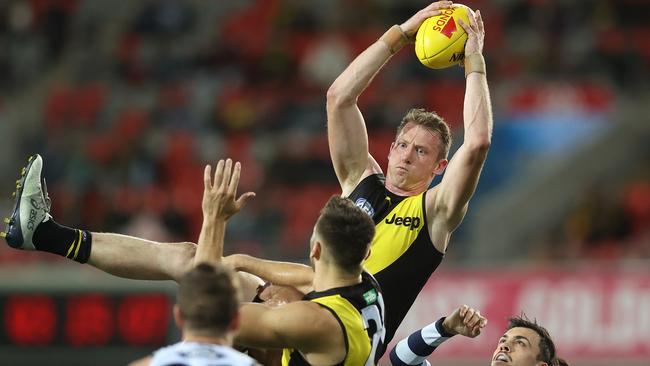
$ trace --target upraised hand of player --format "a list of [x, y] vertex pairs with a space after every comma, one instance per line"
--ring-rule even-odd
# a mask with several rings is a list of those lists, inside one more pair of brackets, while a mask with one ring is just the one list
[[233, 165], [232, 159], [222, 160], [217, 163], [213, 180], [212, 175], [212, 166], [206, 165], [204, 172], [204, 190], [202, 206], [204, 217], [218, 218], [226, 220], [241, 210], [248, 201], [250, 199], [255, 196], [255, 192], [246, 192], [236, 199], [241, 170], [241, 164], [237, 162]]
[[401, 29], [410, 41], [415, 41], [415, 37], [418, 29], [423, 22], [428, 18], [434, 16], [439, 15], [441, 9], [447, 9], [452, 7], [453, 1], [439, 1], [433, 3], [417, 12], [417, 13], [400, 25]]
[[446, 331], [452, 334], [459, 334], [468, 337], [473, 338], [479, 335], [481, 331], [487, 324], [487, 319], [481, 315], [479, 311], [472, 308], [466, 305], [463, 305], [457, 309], [450, 315], [446, 317], [442, 324], [445, 330]]
[[468, 36], [465, 46], [465, 56], [478, 53], [481, 54], [483, 49], [485, 33], [482, 18], [479, 10], [469, 12], [469, 17], [470, 25], [464, 23], [462, 19], [458, 19], [458, 22], [463, 29], [464, 29]]

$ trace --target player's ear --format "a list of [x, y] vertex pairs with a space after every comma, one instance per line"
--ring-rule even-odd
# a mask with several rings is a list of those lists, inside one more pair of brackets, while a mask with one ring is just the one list
[[179, 304], [175, 304], [173, 308], [173, 314], [175, 323], [179, 329], [183, 330], [184, 321], [182, 317], [180, 309], [178, 305]]
[[314, 241], [310, 251], [310, 258], [316, 259], [320, 259], [322, 249], [321, 245], [319, 241]]
[[371, 249], [370, 246], [367, 250], [367, 252], [364, 258], [364, 260], [367, 260], [369, 257], [371, 253]]
[[434, 169], [433, 174], [434, 175], [441, 175], [447, 166], [448, 164], [448, 160], [446, 159], [440, 159]]

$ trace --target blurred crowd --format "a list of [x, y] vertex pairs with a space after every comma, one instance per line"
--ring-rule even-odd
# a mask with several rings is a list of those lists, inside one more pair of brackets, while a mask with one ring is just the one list
[[[202, 165], [227, 156], [243, 163], [242, 191], [256, 191], [259, 195], [228, 227], [226, 252], [243, 252], [273, 258], [305, 258], [307, 240], [321, 204], [339, 189], [329, 158], [325, 128], [325, 92], [338, 73], [392, 24], [404, 21], [423, 5], [423, 1], [350, 1], [249, 0], [204, 2], [175, 0], [121, 2], [69, 0], [13, 0], [0, 3], [0, 115], [5, 102], [31, 87], [46, 88], [46, 96], [32, 107], [42, 110], [36, 135], [20, 136], [20, 153], [25, 156], [36, 151], [44, 155], [49, 192], [53, 199], [53, 215], [59, 222], [96, 231], [115, 231], [163, 241], [196, 240], [201, 221]], [[485, 50], [497, 121], [535, 107], [529, 88], [555, 82], [570, 83], [580, 89], [585, 101], [580, 107], [607, 110], [620, 98], [648, 88], [650, 64], [650, 2], [636, 0], [604, 1], [467, 1], [466, 5], [481, 9], [487, 34]], [[371, 135], [371, 152], [383, 167], [398, 122], [409, 107], [420, 106], [439, 112], [458, 134], [462, 132], [463, 73], [458, 67], [434, 72], [420, 65], [411, 51], [405, 50], [396, 55], [359, 101]], [[552, 241], [571, 244], [549, 245], [550, 255], [639, 256], [650, 257], [650, 250], [609, 250], [628, 239], [648, 232], [648, 176], [632, 180], [617, 196], [603, 195], [596, 188], [588, 192]], [[17, 258], [20, 254], [2, 248], [0, 258]]]
[[605, 264], [622, 258], [636, 260], [647, 260], [650, 256], [650, 161], [646, 161], [646, 168], [614, 191], [607, 190], [597, 184], [585, 187], [585, 191], [570, 204], [569, 212], [555, 229], [549, 231], [530, 248], [534, 259], [543, 262], [548, 261], [595, 260]]

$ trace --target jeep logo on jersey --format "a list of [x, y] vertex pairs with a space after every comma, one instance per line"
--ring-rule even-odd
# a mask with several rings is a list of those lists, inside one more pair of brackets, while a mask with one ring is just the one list
[[418, 217], [398, 217], [394, 213], [393, 216], [389, 218], [386, 218], [385, 223], [390, 224], [398, 225], [398, 226], [402, 225], [406, 227], [410, 227], [410, 230], [413, 230], [419, 228], [421, 223], [421, 219]]
[[360, 198], [356, 200], [355, 205], [371, 217], [373, 217], [375, 212], [373, 208], [370, 203], [364, 198]]

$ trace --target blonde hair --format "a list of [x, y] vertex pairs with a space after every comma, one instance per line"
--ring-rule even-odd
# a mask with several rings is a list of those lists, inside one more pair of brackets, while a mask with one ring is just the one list
[[396, 136], [399, 136], [406, 124], [411, 123], [422, 126], [433, 132], [436, 132], [440, 137], [442, 144], [442, 154], [441, 158], [447, 158], [452, 142], [452, 137], [449, 125], [436, 113], [427, 111], [422, 108], [412, 108], [406, 113], [397, 129], [397, 132]]

